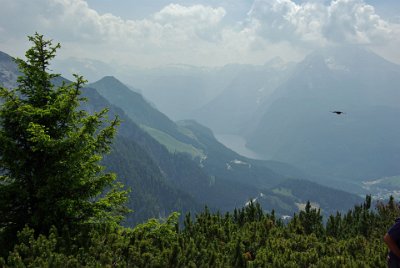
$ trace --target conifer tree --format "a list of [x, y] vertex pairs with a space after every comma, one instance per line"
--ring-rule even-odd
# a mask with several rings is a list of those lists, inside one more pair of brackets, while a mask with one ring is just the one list
[[[51, 40], [45, 40], [42, 35], [36, 34], [27, 38], [34, 44], [26, 53], [26, 60], [15, 59], [22, 74], [18, 79], [18, 87], [14, 89], [0, 88], [0, 96], [2, 103], [0, 109], [0, 239], [12, 243], [17, 231], [27, 225], [39, 233], [47, 234], [53, 225], [58, 229], [78, 230], [81, 225], [117, 222], [121, 220], [121, 214], [125, 209], [126, 192], [121, 189], [122, 185], [114, 184], [115, 174], [105, 172], [99, 163], [103, 154], [108, 152], [119, 122], [118, 117], [110, 121], [105, 118], [107, 110], [91, 114], [79, 109], [80, 103], [85, 100], [81, 97], [81, 89], [85, 81], [81, 76], [75, 75], [76, 81], [72, 83], [65, 82], [57, 75], [49, 73], [49, 65], [60, 45], [53, 45]], [[57, 87], [52, 84], [57, 79], [62, 86]]]

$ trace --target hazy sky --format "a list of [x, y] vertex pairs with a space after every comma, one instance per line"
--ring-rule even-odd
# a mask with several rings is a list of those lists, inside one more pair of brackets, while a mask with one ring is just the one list
[[36, 31], [63, 44], [59, 56], [63, 58], [71, 57], [95, 59], [114, 64], [130, 64], [138, 66], [155, 66], [173, 63], [210, 66], [216, 66], [234, 62], [261, 64], [273, 57], [280, 56], [287, 60], [297, 60], [316, 47], [343, 44], [351, 44], [370, 47], [390, 60], [400, 64], [400, 0], [338, 0], [332, 1], [320, 0], [176, 0], [172, 2], [168, 0], [6, 0], [0, 0], [0, 50], [13, 55], [21, 56], [29, 45], [25, 36], [31, 35]]

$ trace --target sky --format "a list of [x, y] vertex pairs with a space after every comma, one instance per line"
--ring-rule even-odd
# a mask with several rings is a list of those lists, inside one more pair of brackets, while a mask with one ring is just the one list
[[186, 64], [198, 66], [220, 66], [232, 63], [261, 64], [277, 56], [289, 61], [298, 61], [314, 49], [321, 47], [343, 45], [354, 45], [367, 47], [393, 62], [400, 63], [400, 0], [394, 0], [218, 0], [97, 0], [0, 0], [0, 50], [12, 55], [21, 57], [30, 45], [26, 37], [37, 32], [63, 45], [58, 56], [62, 58], [77, 58], [98, 60], [115, 65], [130, 65], [140, 67], [152, 67], [170, 64]]

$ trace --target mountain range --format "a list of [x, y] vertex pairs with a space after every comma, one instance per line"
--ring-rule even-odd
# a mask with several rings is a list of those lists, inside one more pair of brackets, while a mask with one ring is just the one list
[[[142, 95], [131, 89], [113, 77], [108, 76], [83, 88], [83, 95], [89, 100], [81, 106], [89, 112], [97, 111], [109, 106], [109, 117], [118, 115], [122, 121], [110, 155], [106, 156], [103, 161], [108, 170], [117, 173], [118, 179], [131, 189], [129, 206], [135, 211], [127, 217], [126, 224], [130, 225], [152, 217], [163, 217], [173, 211], [187, 212], [200, 210], [205, 204], [215, 210], [226, 211], [243, 206], [248, 200], [256, 198], [263, 200], [267, 208], [274, 209], [279, 215], [290, 214], [299, 210], [298, 205], [309, 200], [317, 204], [325, 212], [347, 209], [361, 200], [358, 196], [319, 185], [305, 180], [309, 175], [297, 168], [283, 162], [254, 160], [244, 157], [229, 149], [217, 141], [210, 129], [192, 120], [174, 122], [144, 99]], [[2, 54], [0, 65], [0, 83], [5, 86], [13, 86], [18, 75], [17, 69], [10, 56]], [[313, 189], [320, 193], [322, 187], [324, 194], [310, 200], [306, 193]], [[339, 205], [328, 200], [340, 199]]]
[[[395, 122], [399, 115], [400, 89], [400, 66], [391, 62], [360, 46], [337, 45], [315, 50], [298, 63], [284, 62], [278, 58], [259, 66], [234, 64], [216, 68], [204, 68], [188, 66], [170, 66], [163, 68], [134, 72], [133, 78], [125, 77], [131, 85], [139, 85], [144, 96], [157, 107], [176, 118], [191, 118], [211, 129], [218, 136], [222, 134], [235, 135], [244, 139], [248, 149], [253, 151], [252, 155], [264, 159], [287, 163], [309, 173], [307, 178], [326, 185], [358, 193], [365, 193], [361, 182], [377, 180], [383, 177], [397, 177], [400, 173], [400, 127]], [[342, 115], [336, 115], [331, 111], [343, 111]]]

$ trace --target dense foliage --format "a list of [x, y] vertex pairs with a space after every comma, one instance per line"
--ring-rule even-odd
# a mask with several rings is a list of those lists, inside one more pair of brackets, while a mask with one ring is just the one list
[[380, 203], [372, 209], [369, 196], [365, 203], [350, 210], [344, 215], [332, 215], [324, 225], [319, 211], [308, 206], [286, 224], [275, 217], [274, 213], [265, 213], [257, 203], [251, 203], [245, 207], [226, 214], [212, 213], [207, 209], [193, 217], [187, 213], [182, 230], [178, 224], [178, 214], [175, 213], [163, 221], [151, 220], [134, 228], [117, 227], [100, 230], [93, 230], [85, 239], [85, 246], [74, 251], [66, 250], [64, 238], [60, 237], [55, 229], [52, 229], [49, 236], [34, 237], [33, 231], [27, 228], [19, 232], [19, 241], [15, 248], [1, 264], [7, 267], [155, 267], [386, 267], [386, 256], [387, 250], [381, 239], [395, 217], [400, 213], [399, 207], [392, 199], [386, 204]]
[[[48, 73], [49, 62], [53, 59], [60, 44], [52, 45], [52, 41], [44, 40], [43, 36], [37, 34], [28, 38], [34, 45], [26, 53], [26, 60], [16, 59], [22, 74], [18, 79], [18, 87], [13, 90], [0, 87], [0, 96], [4, 102], [0, 108], [0, 167], [1, 171], [0, 184], [0, 241], [3, 250], [14, 241], [15, 234], [26, 225], [33, 229], [36, 234], [48, 234], [52, 226], [61, 231], [71, 234], [84, 226], [108, 223], [117, 223], [122, 219], [120, 213], [124, 211], [125, 192], [120, 190], [121, 185], [113, 184], [115, 174], [103, 172], [104, 167], [99, 164], [103, 154], [109, 151], [111, 142], [119, 122], [117, 118], [107, 123], [104, 117], [107, 110], [92, 114], [77, 109], [82, 100], [80, 90], [84, 82], [82, 77], [76, 76], [76, 83], [63, 83], [58, 88], [52, 84], [58, 75]], [[104, 193], [106, 186], [110, 191]]]

